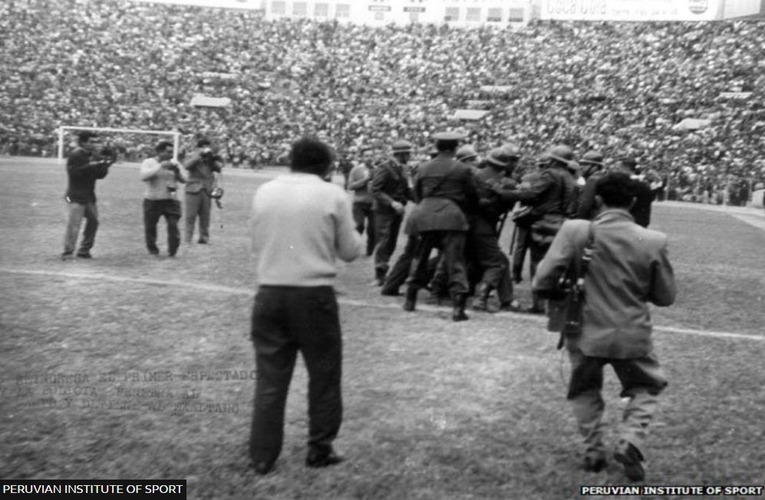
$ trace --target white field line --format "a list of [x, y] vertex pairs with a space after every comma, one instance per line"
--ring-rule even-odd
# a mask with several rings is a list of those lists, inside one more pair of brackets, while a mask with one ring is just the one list
[[[98, 273], [79, 273], [58, 271], [4, 268], [0, 267], [0, 272], [4, 273], [21, 275], [54, 276], [75, 279], [85, 280], [108, 281], [122, 283], [133, 283], [145, 285], [182, 287], [233, 295], [254, 297], [255, 288], [235, 287], [175, 280], [162, 280], [109, 275]], [[765, 336], [731, 332], [690, 329], [655, 325], [654, 330], [659, 332], [690, 335], [704, 337], [738, 339], [765, 342]], [[369, 302], [362, 300], [347, 299], [339, 292], [338, 302], [344, 305], [385, 309], [401, 309], [399, 304]], [[501, 317], [510, 316], [541, 324], [546, 323], [547, 319], [541, 316], [535, 316], [519, 313], [501, 312], [492, 316]], [[445, 309], [427, 305], [418, 305], [416, 309], [432, 313], [445, 311]]]

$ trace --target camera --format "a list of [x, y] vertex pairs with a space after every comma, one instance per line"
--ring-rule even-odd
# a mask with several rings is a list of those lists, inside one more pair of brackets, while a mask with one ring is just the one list
[[107, 143], [102, 146], [97, 152], [97, 156], [99, 160], [111, 164], [117, 161], [117, 152], [115, 148], [111, 144]]

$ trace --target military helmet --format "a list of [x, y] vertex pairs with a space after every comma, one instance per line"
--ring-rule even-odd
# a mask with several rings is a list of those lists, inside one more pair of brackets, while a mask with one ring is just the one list
[[394, 154], [403, 153], [411, 153], [413, 149], [413, 145], [409, 142], [405, 140], [396, 140], [392, 145], [392, 150]]
[[474, 147], [470, 145], [462, 145], [456, 152], [455, 156], [457, 160], [464, 161], [473, 160], [477, 158], [478, 154]]
[[584, 164], [588, 164], [595, 165], [602, 167], [604, 160], [604, 156], [599, 152], [594, 150], [590, 150], [585, 153], [580, 160], [580, 163]]
[[501, 147], [498, 147], [491, 150], [486, 158], [486, 161], [491, 164], [502, 168], [506, 168], [510, 165], [511, 161], [511, 157], [507, 155], [505, 150]]

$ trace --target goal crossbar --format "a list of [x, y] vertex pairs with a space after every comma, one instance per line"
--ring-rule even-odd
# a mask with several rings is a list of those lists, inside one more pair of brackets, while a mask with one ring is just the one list
[[128, 133], [139, 134], [166, 135], [172, 135], [174, 147], [174, 159], [177, 161], [179, 150], [181, 133], [176, 130], [163, 131], [157, 130], [130, 129], [122, 128], [97, 127], [62, 126], [58, 130], [58, 153], [57, 157], [61, 162], [64, 158], [65, 134], [67, 130], [89, 131], [102, 132]]

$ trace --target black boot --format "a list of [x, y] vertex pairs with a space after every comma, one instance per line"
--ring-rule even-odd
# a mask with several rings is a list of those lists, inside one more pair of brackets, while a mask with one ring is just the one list
[[384, 284], [387, 272], [387, 269], [383, 268], [375, 268], [375, 279], [373, 283], [373, 286], [383, 286]]
[[416, 303], [418, 290], [417, 288], [412, 286], [408, 286], [406, 291], [405, 300], [403, 307], [404, 310], [410, 312], [415, 310]]
[[491, 291], [489, 287], [486, 283], [480, 282], [476, 287], [474, 294], [473, 303], [473, 310], [478, 311], [488, 311], [488, 300], [490, 292]]
[[470, 318], [466, 315], [465, 311], [467, 299], [467, 295], [463, 293], [459, 294], [455, 294], [453, 298], [453, 306], [452, 321], [462, 321], [467, 320]]

